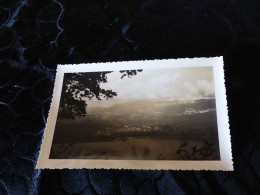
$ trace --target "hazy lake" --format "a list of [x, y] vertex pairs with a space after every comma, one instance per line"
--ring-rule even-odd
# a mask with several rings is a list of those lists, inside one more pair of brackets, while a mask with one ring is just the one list
[[122, 141], [110, 141], [79, 143], [73, 143], [69, 144], [63, 143], [56, 143], [52, 145], [52, 150], [49, 158], [56, 159], [104, 159], [127, 160], [215, 160], [219, 159], [219, 151], [217, 142], [212, 139], [167, 139], [136, 138], [131, 138], [131, 136], [128, 140]]

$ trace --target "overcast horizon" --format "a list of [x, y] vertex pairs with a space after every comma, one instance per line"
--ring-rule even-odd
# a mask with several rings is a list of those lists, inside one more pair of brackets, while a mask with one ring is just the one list
[[101, 102], [94, 98], [91, 100], [87, 100], [88, 107], [109, 107], [115, 104], [122, 103], [130, 101], [147, 100], [154, 101], [173, 101], [171, 100], [189, 101], [201, 99], [211, 99], [215, 98], [213, 71], [213, 67], [185, 67], [187, 68], [155, 69], [145, 69], [141, 72], [137, 72], [137, 75], [133, 76], [129, 79], [126, 75], [122, 80], [121, 78], [122, 74], [118, 71], [113, 72], [107, 74], [107, 83], [100, 83], [100, 87], [103, 89], [116, 91], [117, 95], [107, 100], [103, 98]]

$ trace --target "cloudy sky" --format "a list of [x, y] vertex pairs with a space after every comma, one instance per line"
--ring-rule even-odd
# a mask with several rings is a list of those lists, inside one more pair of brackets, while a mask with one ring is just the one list
[[214, 88], [213, 71], [212, 67], [194, 67], [192, 68], [189, 67], [185, 68], [160, 69], [144, 70], [139, 72], [134, 76], [130, 78], [125, 77], [121, 80], [122, 73], [118, 72], [114, 72], [107, 74], [108, 82], [101, 84], [101, 88], [107, 89], [111, 89], [116, 92], [118, 95], [108, 100], [97, 101], [93, 99], [93, 100], [87, 102], [89, 106], [110, 106], [114, 104], [128, 101], [141, 100], [167, 100], [165, 101], [174, 100], [193, 100], [205, 98], [212, 98], [215, 96], [214, 92]]

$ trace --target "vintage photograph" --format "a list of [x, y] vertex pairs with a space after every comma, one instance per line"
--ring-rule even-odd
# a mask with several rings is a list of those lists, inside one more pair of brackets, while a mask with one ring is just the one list
[[195, 58], [117, 62], [70, 65], [58, 65], [56, 75], [52, 100], [40, 153], [36, 168], [81, 168], [132, 169], [197, 170], [233, 170], [231, 147], [223, 66], [223, 57], [213, 57], [211, 58]]
[[130, 160], [220, 160], [217, 120], [214, 85], [213, 67], [195, 67], [129, 70], [114, 71], [75, 73], [65, 73], [64, 75], [57, 120], [49, 158], [54, 159], [107, 159]]

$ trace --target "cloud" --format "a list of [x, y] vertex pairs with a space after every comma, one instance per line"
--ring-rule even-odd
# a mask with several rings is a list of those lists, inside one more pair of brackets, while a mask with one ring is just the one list
[[117, 99], [123, 100], [132, 99], [154, 99], [169, 98], [172, 96], [172, 92], [174, 87], [174, 83], [181, 77], [181, 73], [172, 73], [162, 72], [162, 74], [153, 74], [157, 72], [151, 71], [147, 71], [143, 70], [145, 71], [139, 73], [135, 76], [131, 78], [127, 78], [119, 79], [121, 74], [115, 73], [111, 73], [111, 75], [108, 75], [108, 81], [106, 84], [102, 84], [101, 87], [108, 89], [112, 89], [118, 93]]
[[192, 100], [206, 98], [210, 97], [214, 97], [214, 90], [213, 71], [211, 67], [198, 67], [196, 68], [182, 68], [150, 70], [144, 70], [131, 78], [124, 77], [123, 79], [120, 79], [122, 73], [116, 72], [107, 74], [107, 78], [108, 82], [101, 84], [101, 88], [107, 89], [111, 89], [116, 92], [118, 95], [106, 101], [110, 103], [117, 101], [138, 100], [146, 100], [144, 99], [153, 100]]
[[213, 81], [203, 80], [198, 80], [194, 82], [186, 81], [183, 85], [183, 87], [180, 87], [181, 93], [181, 94], [179, 97], [181, 100], [182, 98], [187, 100], [192, 99], [192, 100], [206, 98], [215, 96], [214, 95], [214, 85]]

